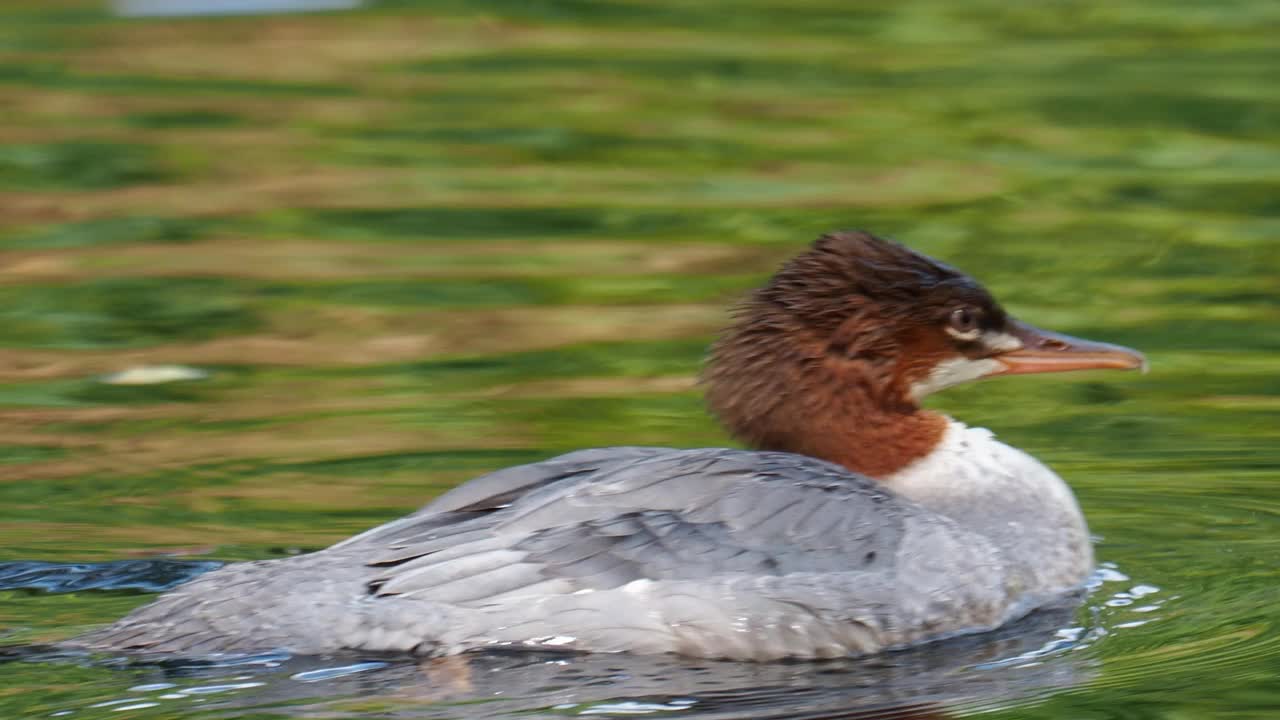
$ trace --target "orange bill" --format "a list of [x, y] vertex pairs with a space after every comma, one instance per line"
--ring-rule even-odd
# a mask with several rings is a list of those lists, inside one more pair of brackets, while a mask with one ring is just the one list
[[1010, 320], [1008, 333], [1021, 342], [1021, 347], [996, 354], [991, 357], [1003, 366], [991, 375], [1029, 374], [1094, 369], [1140, 369], [1145, 372], [1147, 368], [1147, 361], [1141, 352], [1122, 346], [1087, 340], [1043, 330], [1016, 320]]

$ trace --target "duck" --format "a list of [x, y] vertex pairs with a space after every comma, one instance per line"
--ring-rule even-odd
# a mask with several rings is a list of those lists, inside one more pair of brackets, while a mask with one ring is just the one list
[[495, 648], [680, 655], [743, 661], [818, 659], [865, 655], [995, 628], [1081, 593], [1095, 558], [1084, 516], [1069, 486], [1042, 462], [981, 430], [921, 405], [926, 396], [981, 378], [1092, 369], [1146, 369], [1145, 356], [1133, 349], [1050, 332], [1016, 320], [971, 276], [905, 246], [861, 230], [824, 234], [745, 298], [710, 351], [701, 377], [708, 409], [744, 448], [608, 447], [582, 450], [480, 476], [444, 493], [417, 511], [312, 553], [280, 559], [231, 563], [178, 586], [115, 623], [72, 641], [90, 650], [194, 656], [274, 650], [303, 655], [374, 651], [433, 657]]

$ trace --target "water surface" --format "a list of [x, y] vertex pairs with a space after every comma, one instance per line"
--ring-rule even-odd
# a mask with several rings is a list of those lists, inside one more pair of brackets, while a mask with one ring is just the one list
[[[6, 2], [0, 20], [0, 470], [0, 637], [6, 645], [0, 711], [5, 717], [474, 717], [601, 716], [720, 717], [1265, 718], [1280, 704], [1280, 504], [1273, 489], [1280, 463], [1280, 122], [1278, 5], [1262, 2], [883, 3], [785, 2], [379, 2], [351, 12], [243, 18], [117, 18], [104, 2]], [[46, 645], [120, 616], [159, 589], [214, 563], [312, 550], [409, 511], [462, 479], [588, 445], [720, 445], [729, 441], [702, 412], [694, 380], [703, 351], [730, 302], [823, 230], [859, 226], [894, 236], [976, 274], [1017, 314], [1041, 326], [1142, 348], [1153, 372], [1003, 379], [948, 392], [933, 404], [1042, 458], [1075, 486], [1105, 563], [1084, 606], [988, 635], [860, 661], [752, 666], [661, 658], [498, 656], [420, 666], [391, 657], [250, 658], [216, 664], [138, 664], [52, 652]], [[119, 384], [120, 372], [162, 365], [197, 369], [191, 380]]]

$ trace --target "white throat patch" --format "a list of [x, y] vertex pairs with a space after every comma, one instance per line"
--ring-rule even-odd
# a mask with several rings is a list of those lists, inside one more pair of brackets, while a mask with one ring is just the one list
[[942, 362], [935, 366], [927, 378], [910, 386], [913, 400], [918, 401], [931, 394], [952, 386], [979, 379], [1000, 369], [1000, 363], [993, 359], [972, 360], [967, 358], [957, 357]]
[[[911, 390], [912, 399], [918, 401], [931, 394], [949, 387], [979, 379], [1000, 369], [1000, 364], [997, 360], [989, 358], [974, 360], [963, 357], [956, 357], [942, 362], [935, 366], [927, 378], [912, 385]], [[1022, 341], [1012, 335], [1002, 332], [985, 332], [980, 343], [991, 351], [998, 353], [1013, 351], [1023, 347]]]

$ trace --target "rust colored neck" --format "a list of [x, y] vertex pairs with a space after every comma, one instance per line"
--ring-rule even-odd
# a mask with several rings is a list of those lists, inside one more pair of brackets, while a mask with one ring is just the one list
[[708, 405], [734, 437], [755, 449], [794, 452], [829, 461], [881, 480], [927, 455], [941, 442], [948, 420], [941, 414], [921, 409], [909, 396], [905, 381], [895, 363], [871, 364], [831, 355], [825, 343], [761, 326], [733, 330], [714, 346], [704, 377]]
[[839, 464], [855, 472], [882, 480], [929, 454], [941, 441], [947, 426], [946, 417], [934, 412], [919, 410], [909, 414], [874, 417], [865, 415], [816, 422], [807, 436], [795, 438], [784, 447], [770, 448], [808, 455]]

